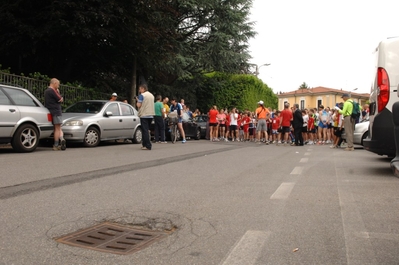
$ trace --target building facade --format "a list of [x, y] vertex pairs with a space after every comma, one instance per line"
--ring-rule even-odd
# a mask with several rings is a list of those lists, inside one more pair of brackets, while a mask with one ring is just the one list
[[323, 87], [316, 87], [314, 88], [304, 89], [300, 89], [293, 91], [289, 92], [281, 93], [277, 95], [279, 100], [278, 105], [278, 109], [284, 109], [284, 103], [286, 102], [290, 103], [290, 107], [295, 103], [299, 104], [300, 109], [318, 108], [321, 105], [332, 108], [338, 103], [343, 102], [342, 95], [346, 93], [350, 94], [352, 99], [357, 102], [362, 106], [369, 100], [369, 93], [355, 93], [350, 91], [346, 91], [341, 89], [335, 89]]

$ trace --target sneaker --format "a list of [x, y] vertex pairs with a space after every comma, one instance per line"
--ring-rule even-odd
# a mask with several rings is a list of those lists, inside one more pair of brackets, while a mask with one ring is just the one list
[[186, 143], [186, 139], [183, 139], [182, 143], [184, 143], [182, 144]]
[[53, 149], [54, 151], [58, 151], [61, 150], [61, 146], [58, 145], [58, 146], [53, 145]]
[[348, 147], [343, 150], [345, 151], [354, 151], [354, 147]]
[[269, 145], [269, 141], [266, 141], [265, 144], [268, 145]]
[[66, 140], [65, 139], [61, 139], [61, 145], [60, 149], [64, 151], [66, 148]]
[[159, 143], [163, 144], [166, 144], [168, 142], [164, 141]]
[[150, 150], [152, 149], [148, 149], [147, 147], [142, 147], [141, 150]]
[[224, 140], [225, 142], [229, 142], [229, 141], [226, 137]]
[[335, 145], [331, 145], [330, 148], [332, 148], [332, 149], [337, 147]]

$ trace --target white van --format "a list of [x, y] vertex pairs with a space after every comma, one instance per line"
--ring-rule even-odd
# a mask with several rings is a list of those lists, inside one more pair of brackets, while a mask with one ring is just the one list
[[394, 129], [392, 113], [392, 107], [395, 102], [399, 101], [398, 87], [399, 85], [399, 37], [393, 37], [380, 42], [375, 52], [375, 75], [370, 94], [369, 117], [370, 122], [369, 129], [369, 137], [363, 140], [363, 145], [366, 150], [382, 155], [386, 155], [390, 157], [394, 157], [396, 153], [394, 134]]

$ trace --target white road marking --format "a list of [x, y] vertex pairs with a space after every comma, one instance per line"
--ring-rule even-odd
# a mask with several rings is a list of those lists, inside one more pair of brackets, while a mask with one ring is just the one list
[[249, 265], [255, 264], [261, 251], [264, 244], [270, 235], [270, 232], [262, 231], [256, 231], [248, 230], [244, 235], [238, 242], [230, 252], [227, 257], [220, 265], [240, 265], [244, 264]]
[[338, 196], [341, 209], [341, 214], [343, 226], [346, 250], [347, 265], [358, 264], [378, 264], [375, 258], [375, 254], [369, 237], [375, 236], [373, 237], [381, 236], [381, 234], [373, 233], [367, 233], [363, 219], [359, 209], [358, 203], [355, 199], [352, 192], [351, 187], [341, 180], [339, 175], [337, 175]]
[[306, 156], [308, 156], [312, 153], [308, 152], [305, 152], [304, 155]]
[[309, 158], [302, 158], [300, 161], [300, 163], [304, 163], [308, 162]]
[[273, 194], [270, 198], [271, 199], [287, 199], [290, 194], [292, 190], [295, 185], [295, 183], [293, 182], [285, 182], [287, 183], [282, 183], [279, 187]]
[[297, 174], [301, 174], [303, 170], [303, 167], [295, 167], [290, 174], [293, 175]]

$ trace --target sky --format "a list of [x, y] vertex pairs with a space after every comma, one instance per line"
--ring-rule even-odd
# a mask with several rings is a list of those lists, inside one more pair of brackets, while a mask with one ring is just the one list
[[250, 21], [256, 22], [254, 29], [258, 34], [249, 41], [251, 58], [250, 62], [259, 66], [270, 62], [270, 66], [260, 66], [258, 77], [276, 93], [296, 90], [304, 82], [310, 87], [320, 86], [351, 91], [357, 88], [356, 93], [369, 93], [373, 77], [374, 65], [374, 52], [380, 41], [388, 37], [399, 36], [399, 1], [395, 0], [333, 0], [253, 0], [253, 5], [251, 10]]

